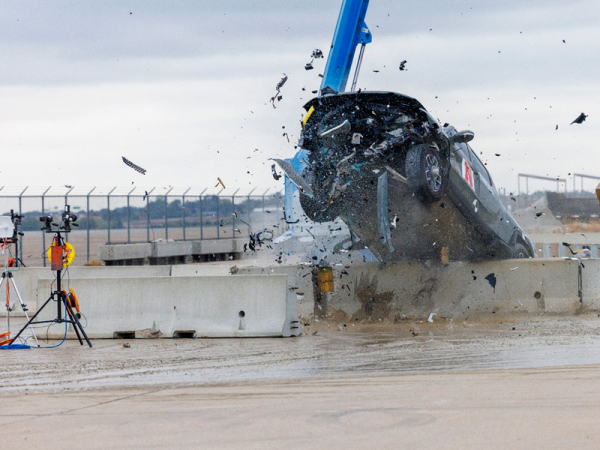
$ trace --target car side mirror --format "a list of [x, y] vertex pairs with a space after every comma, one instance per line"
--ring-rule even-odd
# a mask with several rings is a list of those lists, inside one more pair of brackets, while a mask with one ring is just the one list
[[458, 132], [453, 136], [451, 137], [451, 141], [454, 143], [465, 143], [469, 142], [474, 138], [474, 134], [472, 131], [468, 130], [465, 130]]

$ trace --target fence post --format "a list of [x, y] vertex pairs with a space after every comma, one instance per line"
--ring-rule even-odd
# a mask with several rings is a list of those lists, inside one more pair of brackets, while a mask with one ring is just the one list
[[232, 238], [235, 238], [235, 226], [236, 220], [235, 222], [236, 217], [236, 213], [234, 209], [235, 207], [235, 196], [239, 190], [239, 187], [232, 195]]
[[149, 244], [150, 240], [150, 227], [149, 208], [149, 199], [150, 195], [155, 189], [156, 188], [152, 188], [150, 192], [145, 191], [145, 195], [147, 206], [146, 205], [147, 219], [147, 241]]
[[[42, 239], [43, 247], [42, 251], [43, 267], [46, 267], [46, 248], [45, 243], [46, 245], [45, 234], [46, 234], [44, 230], [42, 230]], [[49, 187], [43, 192], [42, 197], [42, 216], [45, 216], [45, 196], [47, 192], [52, 188], [50, 187]]]
[[[24, 236], [21, 236], [21, 241], [20, 252], [18, 247], [17, 249], [15, 257], [18, 261], [19, 257], [23, 262], [23, 240]], [[19, 198], [19, 215], [22, 215], [22, 196], [28, 188], [28, 186], [20, 193]], [[7, 289], [8, 287], [8, 279], [7, 281]]]
[[199, 197], [199, 202], [200, 202], [199, 206], [200, 210], [200, 240], [203, 240], [203, 205], [202, 196], [207, 189], [206, 187], [201, 193]]
[[130, 241], [130, 196], [132, 192], [137, 188], [135, 186], [127, 195], [127, 242], [129, 245]]
[[107, 216], [108, 220], [107, 221], [107, 226], [108, 240], [107, 244], [109, 245], [111, 244], [110, 237], [110, 196], [112, 192], [117, 188], [115, 187], [108, 193], [107, 198], [107, 212], [108, 210]]
[[87, 209], [87, 261], [91, 260], [90, 259], [90, 206], [90, 196], [92, 193], [96, 188], [97, 187], [93, 187], [88, 193], [86, 197]]
[[182, 213], [183, 237], [184, 242], [186, 239], [186, 234], [185, 207], [185, 197], [186, 193], [192, 188], [189, 188], [183, 193], [182, 198]]
[[265, 217], [266, 213], [265, 206], [265, 197], [267, 193], [270, 189], [268, 189], [263, 193], [262, 198], [262, 205], [261, 224], [261, 228], [264, 229], [265, 227]]
[[247, 223], [250, 224], [248, 231], [248, 233], [251, 233], [251, 223], [252, 225], [251, 218], [251, 206], [250, 199], [252, 194], [256, 188], [254, 188], [248, 193], [247, 198], [248, 218]]
[[168, 241], [168, 195], [172, 190], [173, 188], [169, 189], [165, 194], [165, 241]]
[[[65, 207], [67, 206], [68, 202], [68, 196], [70, 192], [75, 188], [71, 187], [65, 194]], [[65, 232], [65, 242], [68, 242], [68, 238], [69, 234], [68, 232]]]
[[217, 218], [216, 222], [217, 234], [217, 239], [220, 239], [220, 199], [219, 195], [224, 190], [222, 189], [217, 193], [216, 198], [217, 203], [216, 208]]

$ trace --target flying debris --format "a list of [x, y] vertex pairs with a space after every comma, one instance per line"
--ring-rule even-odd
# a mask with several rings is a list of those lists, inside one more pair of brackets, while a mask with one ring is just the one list
[[315, 59], [323, 58], [323, 54], [321, 50], [319, 49], [314, 49], [311, 55], [311, 61], [305, 65], [305, 70], [311, 70], [314, 68], [312, 64], [313, 63]]
[[277, 173], [276, 169], [276, 165], [274, 164], [272, 164], [271, 168], [273, 177], [275, 180], [279, 180], [280, 179], [282, 175]]
[[408, 69], [405, 68], [405, 66], [407, 62], [408, 61], [404, 60], [400, 62], [399, 69], [400, 71], [404, 71]]
[[586, 119], [587, 115], [586, 115], [582, 112], [571, 124], [575, 123], [580, 124], [582, 124]]
[[288, 80], [288, 76], [284, 73], [284, 76], [279, 82], [276, 86], [276, 91], [277, 91], [275, 96], [271, 98], [271, 103], [272, 101], [273, 108], [276, 108], [275, 104], [275, 100], [279, 101], [283, 98], [280, 94], [280, 90], [286, 82]]
[[122, 157], [123, 162], [128, 166], [132, 168], [136, 171], [144, 175], [146, 174], [146, 169], [144, 169], [137, 165], [131, 162], [131, 161], [124, 157]]
[[496, 282], [496, 277], [494, 273], [490, 273], [490, 274], [485, 277], [485, 278], [489, 283], [494, 290], [495, 292]]

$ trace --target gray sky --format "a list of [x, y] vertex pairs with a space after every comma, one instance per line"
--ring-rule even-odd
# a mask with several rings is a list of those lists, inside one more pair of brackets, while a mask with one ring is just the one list
[[[292, 157], [304, 104], [319, 86], [326, 60], [316, 60], [313, 72], [303, 70], [314, 47], [328, 51], [342, 1], [155, 1], [19, 1], [0, 1], [0, 149], [5, 160], [0, 172], [0, 185], [130, 186], [215, 186], [217, 175], [231, 188], [282, 186], [271, 178], [269, 157]], [[600, 4], [597, 0], [577, 1], [389, 1], [371, 0], [366, 20], [373, 34], [373, 43], [368, 45], [359, 83], [362, 89], [395, 91], [415, 97], [440, 120], [476, 132], [472, 146], [486, 162], [497, 185], [515, 191], [518, 172], [567, 177], [572, 171], [600, 175], [597, 136], [600, 113]], [[290, 78], [282, 90], [283, 99], [274, 110], [269, 101], [283, 72]], [[148, 170], [146, 176], [139, 175], [120, 161], [123, 155]], [[590, 116], [582, 125], [569, 125], [582, 111]], [[400, 60], [408, 60], [406, 72], [397, 70]], [[553, 187], [531, 182], [530, 188]], [[595, 183], [588, 181], [585, 186], [589, 191]]]

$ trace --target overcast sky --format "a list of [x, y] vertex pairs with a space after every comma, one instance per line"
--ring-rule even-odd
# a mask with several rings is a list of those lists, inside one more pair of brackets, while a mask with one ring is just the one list
[[[214, 187], [219, 176], [229, 189], [282, 186], [270, 176], [270, 157], [292, 157], [305, 105], [319, 85], [326, 60], [317, 60], [313, 71], [303, 70], [313, 49], [320, 48], [327, 55], [342, 1], [205, 1], [146, 0], [132, 1], [18, 1], [0, 1], [0, 150], [4, 161], [0, 170], [0, 186], [50, 185], [103, 186], [117, 185]], [[600, 159], [597, 139], [600, 114], [600, 1], [573, 1], [391, 1], [371, 0], [366, 20], [374, 38], [367, 48], [358, 85], [363, 89], [399, 92], [416, 98], [441, 121], [475, 131], [474, 149], [481, 154], [498, 186], [516, 191], [518, 172], [565, 177], [577, 172], [600, 175]], [[268, 102], [284, 72], [289, 76], [276, 110]], [[122, 155], [148, 170], [145, 177], [122, 164]], [[582, 111], [590, 116], [582, 125], [569, 125]], [[407, 59], [406, 72], [398, 71], [399, 61]], [[530, 188], [554, 186], [531, 183]], [[590, 180], [585, 186], [590, 191], [595, 183]]]

